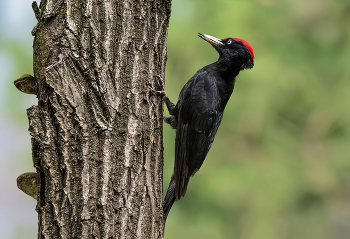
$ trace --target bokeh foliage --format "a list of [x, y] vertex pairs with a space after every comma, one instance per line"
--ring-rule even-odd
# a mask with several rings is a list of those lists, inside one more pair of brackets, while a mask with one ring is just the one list
[[[186, 197], [175, 203], [169, 215], [165, 232], [165, 239], [179, 238], [300, 239], [350, 238], [350, 127], [349, 95], [350, 85], [350, 27], [350, 3], [345, 1], [317, 0], [302, 1], [288, 0], [225, 1], [173, 0], [173, 8], [168, 37], [168, 60], [166, 74], [166, 90], [171, 100], [175, 102], [183, 85], [200, 68], [216, 60], [218, 54], [207, 43], [195, 35], [200, 32], [221, 38], [236, 37], [247, 40], [253, 47], [255, 54], [255, 66], [252, 70], [241, 72], [237, 79], [235, 90], [227, 106], [223, 120], [212, 148], [200, 171], [191, 179]], [[166, 190], [173, 169], [175, 132], [165, 125], [165, 169], [164, 190]]]

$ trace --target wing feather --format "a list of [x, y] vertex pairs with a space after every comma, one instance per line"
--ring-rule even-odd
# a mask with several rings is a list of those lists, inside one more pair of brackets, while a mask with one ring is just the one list
[[207, 154], [214, 139], [216, 132], [221, 120], [221, 116], [218, 118], [218, 109], [217, 94], [216, 81], [213, 75], [209, 74], [196, 74], [187, 84], [183, 89], [179, 97], [179, 101], [177, 106], [178, 110], [178, 125], [176, 130], [175, 151], [175, 163], [174, 167], [175, 191], [176, 199], [180, 199], [186, 192], [189, 179], [201, 166]]

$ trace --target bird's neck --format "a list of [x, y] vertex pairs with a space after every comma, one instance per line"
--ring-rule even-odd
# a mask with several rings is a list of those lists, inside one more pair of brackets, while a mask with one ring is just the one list
[[213, 64], [215, 68], [218, 75], [217, 80], [216, 82], [220, 97], [220, 107], [223, 111], [233, 91], [235, 83], [235, 79], [238, 74], [239, 74], [240, 70], [240, 68], [233, 64], [223, 61], [219, 61], [219, 60]]
[[241, 65], [242, 65], [240, 61], [235, 61], [220, 57], [216, 63], [216, 66], [217, 70], [221, 76], [225, 79], [232, 80], [234, 80], [239, 73], [241, 69]]

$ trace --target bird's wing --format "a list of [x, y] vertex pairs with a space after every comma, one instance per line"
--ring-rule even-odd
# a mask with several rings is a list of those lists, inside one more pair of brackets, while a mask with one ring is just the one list
[[176, 132], [175, 149], [175, 158], [174, 175], [176, 187], [175, 190], [175, 194], [177, 199], [185, 195], [189, 179], [201, 166], [209, 150], [222, 116], [217, 109], [219, 104], [217, 94], [216, 82], [214, 76], [210, 74], [197, 74], [188, 83], [184, 88], [180, 95], [179, 100], [181, 103], [178, 107], [178, 124]]

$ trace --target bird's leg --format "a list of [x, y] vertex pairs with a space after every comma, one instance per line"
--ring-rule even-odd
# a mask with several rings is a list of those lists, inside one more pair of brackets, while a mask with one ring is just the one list
[[168, 124], [174, 129], [178, 128], [177, 127], [177, 121], [174, 115], [175, 106], [176, 105], [172, 103], [168, 97], [165, 91], [162, 78], [158, 75], [156, 75], [156, 76], [160, 82], [160, 84], [158, 81], [158, 85], [160, 85], [162, 90], [158, 91], [157, 91], [150, 87], [150, 89], [153, 93], [160, 94], [162, 97], [162, 101], [164, 101], [171, 116], [169, 117], [163, 116], [163, 120]]
[[[155, 75], [155, 77], [157, 77], [159, 81], [158, 84], [160, 85], [162, 90], [158, 91], [155, 91], [155, 90], [151, 88], [154, 93], [161, 94], [162, 98], [162, 99], [166, 104], [168, 110], [170, 114], [170, 115], [174, 115], [175, 104], [172, 103], [168, 97], [165, 91], [162, 78], [158, 75]], [[164, 121], [168, 123], [166, 120]], [[169, 118], [168, 116], [167, 118]]]
[[177, 127], [177, 121], [175, 117], [175, 115], [174, 117], [173, 115], [169, 117], [163, 116], [164, 123], [165, 122], [170, 125], [173, 129], [176, 129]]

